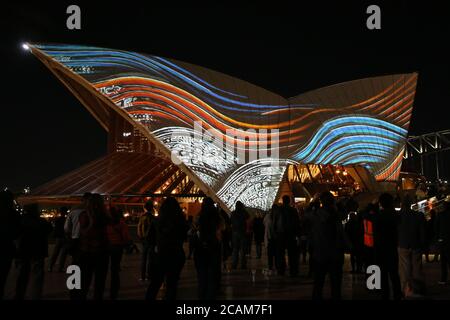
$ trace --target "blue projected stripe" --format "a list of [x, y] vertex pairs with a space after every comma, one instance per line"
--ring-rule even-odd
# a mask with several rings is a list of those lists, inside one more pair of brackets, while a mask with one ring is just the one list
[[365, 152], [361, 152], [361, 150], [351, 150], [353, 151], [348, 151], [344, 154], [334, 159], [333, 163], [342, 163], [357, 156], [363, 156], [370, 157], [371, 160], [365, 162], [382, 162], [386, 160], [387, 158], [380, 155], [377, 155], [369, 154]]
[[[224, 102], [239, 106], [260, 109], [276, 109], [288, 107], [286, 105], [269, 105], [244, 102], [229, 98], [216, 93], [203, 85], [205, 85], [209, 87], [234, 96], [247, 98], [218, 88], [195, 76], [196, 80], [200, 79], [201, 81], [197, 82], [176, 70], [181, 70], [191, 76], [193, 75], [181, 67], [173, 68], [163, 64], [162, 62], [167, 63], [167, 60], [159, 57], [149, 57], [134, 53], [130, 53], [119, 51], [102, 50], [84, 51], [61, 51], [62, 48], [74, 49], [79, 48], [86, 49], [82, 47], [63, 46], [59, 47], [49, 46], [39, 46], [48, 54], [52, 56], [68, 56], [79, 59], [75, 61], [59, 61], [63, 64], [73, 66], [93, 66], [116, 67], [119, 65], [123, 67], [143, 69], [146, 71], [150, 70], [159, 74], [159, 76], [164, 77], [163, 72], [167, 72], [171, 76], [180, 80], [184, 83], [189, 85], [215, 98]], [[220, 107], [235, 111], [243, 110], [240, 108], [234, 108], [227, 105], [219, 104]], [[245, 110], [251, 112], [259, 112], [262, 110]], [[123, 61], [125, 64], [118, 64], [117, 61]], [[56, 48], [59, 50], [49, 50], [49, 48]], [[171, 67], [176, 64], [170, 63]], [[110, 66], [107, 62], [111, 62]]]
[[242, 98], [247, 98], [247, 96], [245, 96], [229, 92], [219, 88], [212, 85], [200, 78], [183, 68], [180, 67], [175, 64], [172, 63], [168, 60], [161, 57], [158, 57], [154, 56], [154, 59], [160, 60], [161, 61], [177, 70], [182, 72], [186, 74], [205, 85], [215, 90], [226, 93], [230, 95], [235, 96]]
[[357, 143], [343, 147], [340, 145], [334, 145], [334, 148], [330, 148], [320, 156], [317, 160], [320, 163], [327, 163], [333, 159], [337, 157], [348, 150], [357, 149], [361, 151], [365, 151], [367, 152], [371, 151], [372, 154], [379, 154], [384, 156], [389, 157], [394, 149], [386, 146], [381, 146], [376, 144], [362, 143]]
[[402, 128], [388, 122], [371, 117], [357, 116], [346, 116], [324, 122], [307, 144], [304, 149], [301, 150], [293, 157], [298, 161], [306, 163], [339, 164], [343, 165], [354, 164], [363, 164], [370, 169], [376, 164], [381, 164], [390, 159], [395, 154], [406, 137], [407, 131]]
[[[305, 150], [302, 151], [297, 154], [296, 159], [311, 158], [316, 158], [325, 148], [329, 148], [329, 146], [332, 142], [334, 140], [345, 135], [349, 137], [359, 137], [361, 142], [373, 142], [377, 144], [390, 146], [393, 147], [399, 143], [399, 141], [393, 139], [387, 135], [384, 136], [380, 135], [379, 136], [374, 132], [370, 132], [370, 127], [366, 127], [369, 129], [363, 134], [351, 130], [352, 126], [347, 126], [345, 127], [333, 129], [323, 137], [315, 136]], [[346, 144], [342, 143], [343, 147]], [[321, 139], [319, 143], [316, 142]]]

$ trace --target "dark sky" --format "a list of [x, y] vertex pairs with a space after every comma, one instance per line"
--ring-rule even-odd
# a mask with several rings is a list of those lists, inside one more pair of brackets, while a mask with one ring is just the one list
[[[152, 1], [97, 2], [84, 4], [77, 1], [27, 4], [16, 1], [11, 5], [2, 4], [0, 27], [2, 38], [1, 50], [2, 72], [2, 111], [0, 127], [1, 149], [0, 185], [16, 189], [28, 186], [34, 187], [105, 154], [106, 150], [106, 134], [79, 102], [51, 74], [35, 57], [21, 49], [20, 44], [25, 41], [82, 44], [137, 51], [176, 59], [204, 66], [245, 80], [287, 97], [320, 87], [358, 78], [396, 73], [418, 71], [419, 77], [415, 104], [409, 134], [421, 134], [450, 128], [449, 118], [446, 113], [450, 99], [450, 50], [448, 44], [450, 37], [450, 9], [442, 4], [421, 5], [408, 1], [387, 2], [373, 1], [312, 1], [307, 5], [277, 7], [256, 5], [244, 7], [225, 6], [159, 5]], [[382, 30], [371, 31], [366, 28], [366, 7], [374, 2], [382, 8]], [[66, 7], [71, 4], [79, 4], [82, 11], [82, 29], [77, 31], [66, 29]]]

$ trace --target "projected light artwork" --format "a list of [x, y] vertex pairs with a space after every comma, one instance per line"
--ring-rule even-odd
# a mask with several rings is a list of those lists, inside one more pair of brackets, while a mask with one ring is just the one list
[[[291, 163], [322, 164], [365, 167], [379, 181], [393, 181], [398, 178], [413, 104], [417, 77], [415, 73], [384, 76], [352, 81], [315, 90], [287, 99], [251, 84], [220, 73], [186, 63], [138, 53], [84, 46], [64, 45], [30, 45], [31, 51], [43, 61], [52, 61], [50, 68], [59, 69], [58, 76], [63, 81], [66, 76], [71, 80], [91, 88], [98, 95], [109, 100], [111, 110], [135, 122], [135, 127], [179, 160], [189, 176], [201, 182], [202, 187], [207, 189], [231, 210], [238, 199], [250, 207], [266, 210], [272, 205], [287, 165]], [[253, 147], [265, 152], [253, 158], [249, 151]]]

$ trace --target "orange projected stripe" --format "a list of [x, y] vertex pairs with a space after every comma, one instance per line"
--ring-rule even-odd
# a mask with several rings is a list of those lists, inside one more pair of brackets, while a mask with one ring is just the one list
[[[112, 100], [116, 103], [125, 98], [142, 97], [151, 98], [162, 101], [167, 104], [173, 107], [180, 112], [186, 112], [194, 121], [201, 120], [208, 120], [209, 124], [213, 124], [212, 128], [224, 131], [228, 129], [236, 129], [233, 127], [227, 126], [219, 122], [208, 113], [191, 102], [169, 92], [157, 89], [144, 88], [143, 92], [124, 92], [114, 96]], [[293, 141], [301, 137], [293, 135], [306, 129], [314, 123], [308, 123], [295, 129], [280, 132], [277, 136], [284, 136], [289, 135], [289, 138], [281, 139], [280, 142]], [[238, 131], [235, 135], [246, 137], [253, 135], [255, 138], [259, 134], [250, 132], [241, 133]], [[122, 83], [115, 82], [115, 85], [121, 85]], [[199, 114], [196, 114], [190, 110], [192, 110]], [[100, 82], [98, 86], [103, 85]], [[251, 125], [257, 127], [260, 125]], [[264, 129], [264, 125], [262, 125], [262, 129]], [[132, 103], [136, 105], [136, 102]], [[237, 122], [243, 124], [245, 123], [239, 122]]]

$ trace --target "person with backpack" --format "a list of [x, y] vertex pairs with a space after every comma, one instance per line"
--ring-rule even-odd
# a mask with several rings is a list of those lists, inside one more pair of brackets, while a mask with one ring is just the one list
[[94, 300], [103, 300], [104, 293], [109, 261], [109, 244], [107, 234], [107, 227], [111, 220], [110, 214], [106, 208], [101, 194], [92, 194], [87, 203], [86, 211], [82, 212], [79, 217], [80, 229], [80, 258], [81, 280], [81, 299], [86, 301], [93, 278], [94, 280]]
[[375, 264], [375, 259], [374, 236], [374, 225], [378, 216], [378, 205], [374, 203], [369, 203], [366, 208], [362, 215], [363, 233], [363, 261], [364, 269], [367, 269], [368, 266]]
[[141, 268], [141, 272], [140, 281], [147, 281], [150, 279], [152, 262], [152, 258], [154, 251], [154, 237], [155, 235], [150, 232], [150, 227], [154, 218], [154, 212], [153, 201], [149, 200], [144, 204], [145, 211], [139, 220], [137, 230], [137, 234], [138, 238], [142, 241], [142, 245]]
[[79, 218], [81, 214], [86, 211], [87, 206], [88, 202], [92, 195], [90, 192], [86, 192], [82, 197], [80, 205], [72, 209], [67, 215], [64, 226], [64, 230], [68, 239], [68, 253], [72, 256], [72, 260], [71, 264], [75, 265], [79, 265], [80, 253], [80, 227]]
[[109, 246], [110, 269], [111, 273], [110, 298], [112, 300], [116, 300], [117, 298], [120, 287], [120, 265], [122, 258], [123, 253], [125, 246], [129, 243], [130, 239], [128, 227], [123, 218], [123, 214], [122, 210], [112, 207], [110, 211], [111, 216], [111, 220], [106, 229]]

